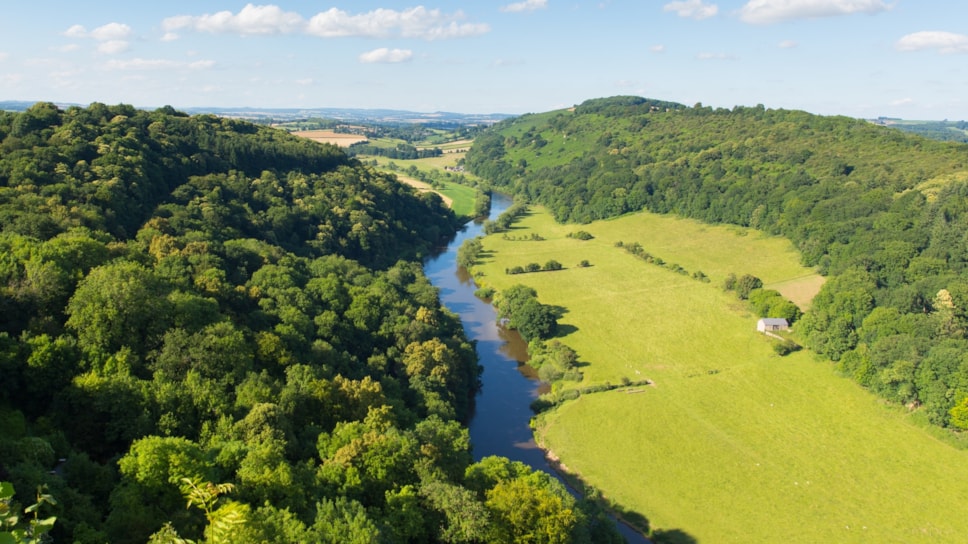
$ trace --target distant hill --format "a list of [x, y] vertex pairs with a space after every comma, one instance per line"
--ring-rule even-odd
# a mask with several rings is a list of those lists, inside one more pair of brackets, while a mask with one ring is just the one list
[[[488, 125], [513, 116], [509, 114], [494, 113], [488, 114], [470, 114], [450, 112], [416, 112], [404, 110], [348, 108], [268, 108], [246, 107], [233, 108], [225, 107], [192, 107], [175, 109], [193, 114], [212, 114], [223, 117], [243, 119], [262, 124], [312, 118], [320, 118], [333, 119], [345, 122], [361, 122], [392, 124], [399, 123], [409, 124], [420, 123], [430, 123], [455, 126], [483, 124]], [[36, 103], [27, 101], [0, 101], [0, 110], [20, 112], [24, 111]], [[57, 103], [58, 107], [82, 106], [74, 103]], [[138, 108], [153, 111], [154, 107]]]
[[952, 141], [968, 143], [968, 121], [923, 121], [907, 120], [892, 118], [880, 117], [870, 121], [876, 124], [894, 128], [907, 132], [942, 141]]
[[477, 137], [466, 158], [466, 168], [501, 189], [548, 207], [558, 221], [582, 223], [642, 210], [752, 227], [788, 238], [798, 246], [804, 263], [831, 277], [797, 328], [811, 349], [836, 361], [843, 372], [887, 399], [926, 411], [927, 418], [938, 425], [968, 428], [968, 364], [954, 364], [968, 357], [968, 145], [934, 140], [852, 118], [819, 116], [800, 111], [774, 110], [762, 106], [715, 110], [629, 96], [590, 100], [570, 109], [522, 116], [501, 122]]

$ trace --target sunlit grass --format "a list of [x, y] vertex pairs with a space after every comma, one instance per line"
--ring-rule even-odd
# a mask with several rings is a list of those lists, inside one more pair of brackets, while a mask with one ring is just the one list
[[[619, 391], [584, 396], [543, 417], [539, 437], [570, 468], [620, 506], [645, 516], [657, 528], [682, 530], [702, 542], [960, 542], [968, 532], [968, 454], [939, 441], [914, 424], [904, 409], [888, 406], [805, 351], [782, 358], [773, 353], [771, 340], [755, 332], [756, 316], [719, 287], [727, 273], [752, 274], [791, 297], [806, 301], [820, 288], [820, 278], [799, 264], [799, 257], [788, 241], [747, 230], [643, 214], [579, 226], [558, 224], [537, 207], [506, 238], [498, 234], [485, 239], [480, 282], [502, 289], [517, 282], [534, 286], [542, 302], [563, 307], [561, 340], [576, 349], [584, 366], [585, 384], [650, 378], [655, 384], [632, 394]], [[651, 254], [692, 272], [701, 270], [712, 279], [708, 284], [633, 257], [614, 245], [618, 241], [639, 243]], [[561, 262], [566, 270], [506, 276], [505, 268], [551, 259]], [[565, 236], [580, 229], [596, 238], [583, 242]], [[537, 232], [545, 241], [522, 241]], [[575, 266], [584, 259], [591, 267]]]

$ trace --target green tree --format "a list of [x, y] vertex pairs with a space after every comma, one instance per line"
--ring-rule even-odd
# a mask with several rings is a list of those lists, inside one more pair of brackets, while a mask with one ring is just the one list
[[95, 360], [101, 361], [125, 347], [129, 347], [140, 357], [159, 345], [168, 320], [170, 308], [167, 298], [167, 286], [150, 270], [139, 264], [127, 261], [119, 261], [92, 269], [89, 275], [82, 280], [67, 307], [67, 326], [76, 333], [80, 346]]

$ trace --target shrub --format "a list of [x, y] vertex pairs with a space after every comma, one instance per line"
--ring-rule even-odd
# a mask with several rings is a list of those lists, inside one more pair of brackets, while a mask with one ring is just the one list
[[798, 344], [790, 340], [785, 340], [774, 344], [773, 347], [774, 352], [781, 356], [784, 356], [794, 352], [798, 351], [803, 348]]
[[495, 289], [490, 287], [483, 287], [475, 290], [475, 296], [482, 299], [489, 299], [495, 294]]

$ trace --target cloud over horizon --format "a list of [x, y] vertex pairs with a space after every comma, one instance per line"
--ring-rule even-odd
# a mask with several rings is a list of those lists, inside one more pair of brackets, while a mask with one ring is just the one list
[[753, 24], [768, 24], [803, 19], [812, 19], [855, 14], [860, 13], [872, 15], [890, 10], [894, 6], [882, 0], [749, 0], [740, 10], [740, 19], [745, 22]]
[[922, 31], [905, 35], [896, 42], [895, 48], [900, 51], [916, 51], [930, 49], [937, 49], [941, 54], [968, 53], [968, 35], [955, 33], [944, 31]]
[[385, 47], [362, 53], [359, 57], [359, 61], [366, 64], [377, 63], [396, 63], [407, 62], [412, 59], [413, 53], [411, 50], [391, 49]]
[[126, 24], [114, 22], [112, 22], [88, 31], [84, 26], [77, 24], [72, 26], [62, 33], [63, 35], [70, 38], [83, 39], [92, 39], [98, 42], [97, 51], [103, 54], [117, 54], [126, 51], [129, 46], [128, 38], [133, 34], [132, 28]]
[[175, 61], [164, 59], [152, 59], [136, 58], [127, 60], [111, 60], [104, 64], [103, 68], [109, 70], [135, 71], [142, 70], [177, 69], [203, 70], [213, 68], [216, 62], [209, 60], [202, 60], [190, 62]]
[[314, 15], [308, 19], [297, 13], [284, 11], [276, 5], [261, 5], [248, 4], [236, 14], [226, 11], [195, 16], [181, 15], [167, 18], [162, 21], [162, 27], [168, 39], [172, 39], [175, 32], [187, 30], [217, 34], [232, 33], [245, 36], [299, 33], [324, 38], [355, 37], [384, 38], [396, 37], [432, 40], [474, 36], [490, 32], [488, 24], [462, 22], [467, 17], [459, 10], [448, 15], [437, 9], [430, 9], [420, 6], [399, 10], [380, 8], [365, 13], [353, 14], [337, 8], [332, 8]]
[[503, 12], [515, 13], [522, 12], [533, 11], [539, 9], [543, 9], [547, 7], [547, 0], [523, 0], [525, 1], [510, 4], [500, 7], [499, 10]]
[[678, 16], [700, 20], [715, 16], [718, 12], [718, 6], [715, 4], [707, 4], [701, 0], [681, 0], [668, 3], [663, 6], [663, 11], [667, 12], [674, 11]]

